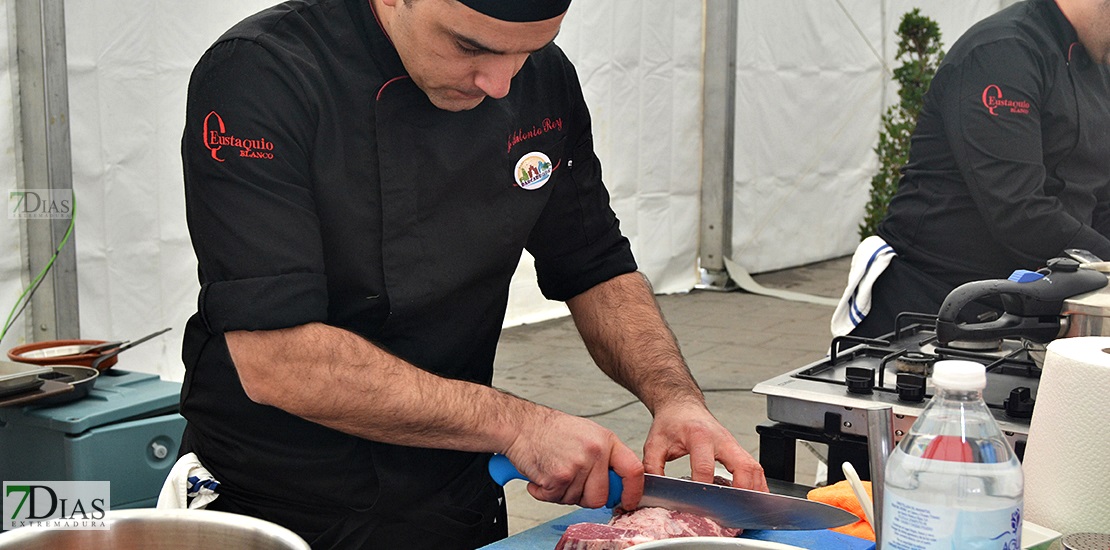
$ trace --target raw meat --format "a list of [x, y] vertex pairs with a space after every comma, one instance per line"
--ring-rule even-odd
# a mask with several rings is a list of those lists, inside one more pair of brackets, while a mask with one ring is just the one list
[[621, 550], [637, 544], [656, 540], [641, 534], [636, 529], [626, 529], [598, 523], [577, 523], [569, 526], [566, 530], [556, 546], [556, 550]]
[[741, 531], [737, 529], [728, 529], [707, 518], [689, 513], [673, 511], [662, 508], [642, 508], [637, 510], [614, 517], [609, 524], [614, 527], [637, 530], [643, 534], [656, 540], [676, 537], [707, 536], [734, 537]]
[[692, 514], [653, 507], [639, 509], [614, 516], [607, 525], [591, 523], [582, 523], [569, 526], [556, 546], [556, 550], [620, 550], [645, 542], [678, 537], [709, 536], [734, 537], [740, 533], [740, 529], [731, 529], [725, 528], [706, 518]]
[[[697, 515], [654, 507], [648, 507], [631, 511], [615, 510], [615, 515], [608, 524], [582, 523], [571, 525], [567, 528], [554, 550], [622, 550], [644, 542], [681, 537], [706, 536], [735, 537], [743, 530], [725, 528], [710, 519]], [[713, 483], [731, 487], [731, 480], [716, 475]]]

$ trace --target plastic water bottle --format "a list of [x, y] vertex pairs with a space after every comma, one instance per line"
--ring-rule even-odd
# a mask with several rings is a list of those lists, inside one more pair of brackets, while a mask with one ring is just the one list
[[931, 380], [936, 387], [935, 395], [889, 457], [885, 470], [881, 536], [882, 550], [964, 549], [1019, 550], [1022, 523], [1023, 477], [1020, 464], [982, 398], [982, 390], [986, 384], [985, 366], [974, 362], [950, 360], [936, 362]]

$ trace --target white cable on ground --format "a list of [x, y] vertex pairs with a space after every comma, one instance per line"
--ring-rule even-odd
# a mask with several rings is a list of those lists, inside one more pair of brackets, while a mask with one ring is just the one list
[[778, 298], [788, 300], [827, 306], [835, 308], [839, 302], [839, 298], [822, 297], [793, 291], [778, 289], [771, 289], [764, 287], [754, 280], [744, 268], [727, 257], [723, 259], [729, 276], [741, 289], [750, 293]]

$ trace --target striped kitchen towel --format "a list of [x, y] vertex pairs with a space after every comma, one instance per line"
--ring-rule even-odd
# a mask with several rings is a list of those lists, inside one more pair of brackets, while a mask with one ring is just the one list
[[203, 509], [219, 496], [218, 492], [219, 484], [201, 463], [195, 453], [190, 452], [180, 457], [171, 469], [161, 490], [156, 506], [160, 509]]
[[871, 307], [871, 290], [878, 277], [887, 267], [896, 254], [892, 247], [880, 237], [872, 235], [866, 238], [858, 246], [853, 256], [845, 290], [833, 314], [830, 325], [833, 336], [842, 336], [848, 334], [863, 321]]

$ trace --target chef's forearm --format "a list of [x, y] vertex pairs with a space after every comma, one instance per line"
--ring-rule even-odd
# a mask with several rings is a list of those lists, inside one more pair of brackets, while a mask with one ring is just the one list
[[390, 354], [355, 334], [336, 327], [316, 323], [282, 330], [226, 333], [228, 348], [246, 393], [255, 402], [276, 407], [306, 419], [346, 433], [376, 441], [410, 446], [444, 448], [477, 452], [501, 452], [509, 446], [520, 429], [520, 423], [545, 412], [542, 407], [483, 385], [443, 378], [418, 368]]
[[567, 301], [575, 323], [596, 363], [610, 377], [637, 395], [654, 415], [658, 406], [673, 402], [695, 401], [704, 404], [704, 398], [683, 359], [674, 335], [666, 324], [647, 280], [638, 272], [619, 276], [602, 283]]

